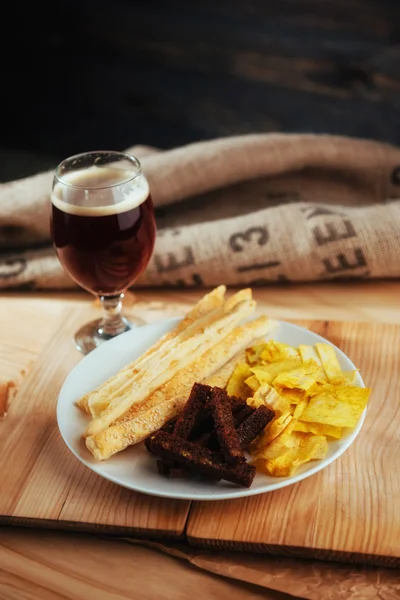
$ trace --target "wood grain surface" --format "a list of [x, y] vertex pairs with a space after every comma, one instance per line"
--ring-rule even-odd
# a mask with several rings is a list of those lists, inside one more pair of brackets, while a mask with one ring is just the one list
[[[93, 535], [19, 528], [0, 528], [0, 597], [5, 600], [18, 600], [25, 598], [32, 600], [88, 599], [109, 600], [115, 592], [117, 599], [130, 600], [138, 588], [146, 599], [157, 600], [172, 597], [187, 598], [197, 594], [200, 584], [213, 599], [235, 598], [235, 590], [240, 589], [239, 597], [249, 598], [249, 590], [238, 583], [221, 580], [209, 575], [203, 577], [198, 570], [172, 558], [165, 559], [157, 551], [135, 547], [133, 551], [125, 544]], [[300, 285], [288, 288], [277, 285], [255, 291], [261, 309], [273, 316], [289, 319], [303, 318], [390, 323], [400, 323], [400, 284], [396, 282], [373, 282]], [[45, 347], [59, 325], [67, 308], [77, 309], [91, 305], [90, 312], [94, 317], [98, 314], [86, 293], [9, 293], [0, 294], [0, 358], [2, 379], [13, 381], [20, 378], [20, 372], [29, 370]], [[193, 290], [138, 292], [137, 303], [133, 305], [132, 298], [128, 298], [126, 311], [149, 321], [167, 316], [179, 315], [198, 299], [199, 291]], [[342, 589], [342, 581], [351, 579], [351, 589], [355, 580], [363, 582], [366, 566], [362, 572], [340, 568], [337, 572], [332, 565], [328, 584], [332, 597]], [[366, 584], [365, 591], [378, 590], [381, 582], [393, 590], [396, 574], [389, 580], [388, 574], [378, 574], [374, 584]], [[290, 569], [285, 574], [285, 580], [292, 581], [300, 594], [304, 585], [298, 568], [297, 584]], [[262, 598], [287, 598], [263, 588]], [[251, 580], [255, 559], [245, 555]], [[233, 559], [229, 559], [224, 575], [231, 576]], [[153, 581], [156, 573], [162, 574], [161, 580]], [[271, 567], [260, 565], [260, 573]], [[0, 478], [0, 495], [5, 494]], [[0, 422], [0, 438], [5, 423]], [[316, 573], [308, 573], [316, 583]], [[11, 463], [7, 461], [7, 470]]]
[[393, 566], [400, 566], [400, 471], [395, 457], [400, 453], [400, 439], [398, 435], [400, 416], [399, 366], [400, 362], [400, 327], [391, 325], [310, 321], [305, 323], [307, 327], [327, 338], [347, 353], [360, 370], [366, 384], [373, 389], [365, 423], [356, 441], [344, 455], [324, 470], [298, 484], [267, 494], [231, 501], [193, 503], [186, 531], [190, 543], [199, 546], [266, 552]]
[[[399, 419], [398, 365], [400, 358], [400, 326], [389, 325], [304, 321], [305, 325], [327, 337], [344, 350], [359, 367], [366, 381], [374, 390], [366, 423], [357, 441], [344, 456], [322, 472], [303, 482], [280, 491], [243, 500], [213, 503], [193, 503], [188, 520], [189, 503], [157, 499], [130, 492], [103, 480], [86, 469], [69, 454], [58, 433], [55, 422], [55, 406], [58, 390], [65, 376], [80, 357], [72, 344], [72, 332], [96, 310], [80, 306], [83, 297], [77, 297], [60, 315], [58, 330], [26, 378], [1, 427], [0, 453], [14, 469], [5, 469], [1, 488], [8, 492], [0, 496], [0, 512], [3, 522], [90, 531], [119, 532], [141, 536], [174, 538], [183, 535], [186, 523], [188, 539], [194, 545], [290, 553], [380, 564], [396, 564], [400, 556], [400, 523], [395, 508], [400, 496], [400, 475], [392, 459], [400, 449], [396, 435]], [[189, 293], [162, 304], [140, 301], [127, 307], [130, 312], [143, 302], [141, 313], [146, 320], [181, 311], [195, 297]], [[262, 299], [259, 309], [266, 310]]]
[[169, 600], [173, 598], [181, 600], [198, 597], [200, 589], [202, 597], [223, 600], [291, 600], [293, 596], [276, 592], [245, 583], [218, 577], [170, 556], [164, 555], [149, 548], [128, 544], [115, 540], [106, 540], [83, 534], [29, 531], [5, 528], [1, 531], [0, 544], [0, 600], [133, 600]]
[[0, 502], [0, 522], [5, 523], [46, 526], [117, 533], [142, 534], [146, 537], [162, 537], [177, 538], [182, 537], [190, 503], [182, 501], [164, 501], [131, 492], [101, 479], [86, 469], [71, 455], [61, 438], [56, 423], [56, 404], [59, 390], [67, 374], [80, 358], [72, 343], [72, 335], [79, 325], [90, 317], [85, 309], [75, 310], [69, 309], [63, 314], [59, 328], [25, 379], [4, 420], [0, 425], [0, 468], [2, 475]]

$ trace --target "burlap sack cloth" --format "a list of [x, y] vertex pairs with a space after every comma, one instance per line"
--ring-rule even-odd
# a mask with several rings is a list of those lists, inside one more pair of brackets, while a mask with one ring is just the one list
[[[261, 134], [226, 138], [192, 144], [182, 148], [161, 152], [149, 148], [133, 147], [128, 150], [139, 157], [149, 181], [157, 212], [158, 235], [155, 250], [148, 268], [136, 284], [146, 286], [240, 284], [257, 285], [277, 281], [303, 281], [345, 278], [399, 277], [400, 273], [400, 150], [382, 143], [338, 137], [310, 135]], [[48, 172], [0, 186], [0, 287], [65, 288], [75, 286], [54, 256], [49, 237], [49, 197], [53, 173]]]

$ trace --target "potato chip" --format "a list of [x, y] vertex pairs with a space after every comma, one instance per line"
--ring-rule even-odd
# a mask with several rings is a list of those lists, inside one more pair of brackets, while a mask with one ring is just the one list
[[258, 408], [261, 406], [266, 405], [266, 404], [262, 398], [256, 398], [256, 395], [253, 396], [248, 398], [247, 397], [246, 403], [253, 408], [257, 409]]
[[289, 402], [282, 397], [277, 393], [275, 389], [267, 384], [263, 384], [255, 393], [252, 399], [248, 399], [248, 403], [256, 408], [262, 405], [266, 405], [270, 409], [274, 410], [275, 414], [275, 417], [279, 417], [284, 413], [289, 413], [291, 408]]
[[301, 415], [308, 403], [308, 400], [302, 400], [296, 405], [295, 405], [293, 413], [293, 417], [294, 419], [298, 419], [302, 416]]
[[301, 421], [320, 423], [341, 427], [355, 427], [368, 401], [370, 394], [370, 389], [347, 385], [340, 385], [336, 386], [331, 384], [325, 386], [321, 391], [310, 399], [308, 404], [301, 416]]
[[249, 364], [249, 365], [253, 365], [260, 364], [262, 360], [261, 358], [261, 354], [267, 345], [266, 343], [261, 343], [263, 344], [257, 344], [251, 347], [246, 349], [246, 357]]
[[260, 365], [251, 367], [252, 372], [258, 380], [260, 384], [272, 384], [278, 375], [292, 370], [299, 365], [299, 361], [296, 359], [287, 359], [287, 360], [275, 363], [271, 363], [266, 365]]
[[323, 436], [318, 436], [310, 433], [294, 432], [287, 436], [276, 438], [262, 454], [262, 456], [257, 456], [253, 464], [261, 470], [275, 477], [283, 477], [292, 475], [299, 466], [311, 460], [320, 459], [325, 458], [328, 448], [327, 439]]
[[[283, 411], [278, 414], [275, 417], [264, 430], [262, 434], [257, 439], [255, 445], [258, 448], [257, 453], [257, 457], [259, 456], [263, 457], [266, 450], [270, 445], [272, 441], [276, 440], [279, 437], [282, 441], [286, 437], [290, 436], [298, 421], [292, 417], [289, 418], [289, 413]], [[283, 408], [284, 404], [280, 404], [280, 408]]]
[[[287, 401], [293, 405], [296, 405], [304, 401], [307, 397], [307, 393], [301, 390], [280, 389], [280, 393]], [[293, 411], [294, 413], [294, 409], [293, 407]]]
[[323, 458], [326, 454], [328, 446], [327, 438], [341, 439], [343, 427], [355, 427], [368, 401], [370, 391], [355, 385], [358, 371], [342, 372], [335, 350], [331, 345], [323, 343], [312, 345], [301, 345], [297, 348], [271, 340], [263, 344], [257, 344], [246, 351], [248, 375], [244, 380], [244, 385], [253, 397], [247, 399], [247, 403], [255, 408], [264, 405], [275, 411], [275, 417], [252, 443], [249, 449], [254, 458], [253, 463], [258, 469], [272, 476], [291, 476], [300, 465], [311, 460]]
[[317, 364], [321, 365], [321, 362], [319, 357], [314, 347], [315, 346], [304, 345], [300, 345], [299, 348], [300, 355], [302, 362], [305, 362], [310, 359], [314, 360]]
[[318, 354], [320, 358], [324, 371], [329, 382], [333, 382], [337, 379], [341, 379], [343, 376], [335, 351], [333, 347], [327, 344], [320, 343], [316, 343], [315, 347]]
[[357, 370], [352, 370], [354, 371], [349, 371], [343, 372], [343, 374], [344, 380], [353, 385], [356, 383], [357, 377], [359, 371]]
[[327, 424], [306, 422], [300, 420], [294, 425], [293, 431], [298, 431], [306, 433], [312, 433], [316, 435], [323, 435], [335, 438], [336, 439], [340, 439], [342, 434], [342, 429], [343, 428]]
[[291, 358], [297, 359], [297, 362], [300, 363], [300, 356], [299, 351], [295, 348], [289, 345], [271, 340], [266, 343], [264, 348], [261, 353], [260, 358], [267, 363], [280, 362]]
[[251, 394], [250, 390], [245, 382], [248, 377], [252, 375], [250, 368], [246, 363], [238, 363], [235, 368], [229, 380], [226, 388], [228, 395], [235, 396], [240, 398], [245, 399]]
[[280, 433], [280, 437], [283, 439], [286, 437], [290, 436], [294, 430], [298, 422], [299, 421], [292, 416], [292, 418], [287, 424], [284, 430]]
[[264, 451], [269, 447], [269, 444], [283, 432], [292, 420], [290, 413], [284, 413], [279, 417], [275, 418], [266, 426], [264, 430], [250, 445], [250, 453], [256, 456], [263, 455]]
[[256, 375], [251, 375], [250, 377], [245, 380], [246, 385], [254, 392], [255, 392], [259, 389], [260, 385], [261, 385], [259, 381], [255, 376]]
[[283, 396], [290, 400], [291, 403], [298, 403], [314, 392], [318, 390], [320, 385], [326, 382], [324, 374], [321, 368], [314, 360], [310, 359], [288, 372], [284, 372], [277, 376], [273, 383], [276, 390]]
[[336, 379], [332, 382], [336, 385], [341, 385], [339, 384], [346, 385], [356, 385], [358, 370], [356, 370], [352, 371], [342, 372], [342, 376]]

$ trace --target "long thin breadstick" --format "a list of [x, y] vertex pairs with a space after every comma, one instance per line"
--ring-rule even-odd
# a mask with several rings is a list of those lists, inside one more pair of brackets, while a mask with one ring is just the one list
[[243, 301], [252, 299], [252, 288], [245, 288], [240, 290], [227, 299], [224, 304], [224, 309], [226, 313], [232, 310], [236, 304]]
[[[158, 404], [163, 403], [168, 395], [176, 392], [170, 389], [175, 387], [177, 381], [181, 381], [182, 377], [187, 376], [179, 371], [178, 374], [163, 386], [157, 390], [141, 405], [133, 405], [123, 416], [118, 418], [114, 424], [129, 421]], [[245, 348], [235, 355], [222, 366], [208, 377], [201, 372], [203, 358], [198, 363], [195, 373], [199, 373], [198, 378], [199, 382], [201, 377], [206, 377], [202, 381], [207, 385], [225, 388], [237, 364], [246, 361], [246, 357]], [[257, 319], [250, 324], [251, 327], [258, 327], [259, 322], [262, 326], [262, 321]], [[252, 345], [263, 342], [264, 338], [251, 339]], [[274, 322], [269, 320], [270, 324], [267, 331], [275, 327]], [[189, 365], [189, 374], [192, 372], [195, 365]], [[234, 330], [241, 332], [241, 327]], [[226, 343], [227, 337], [223, 343]]]
[[182, 369], [171, 379], [151, 395], [146, 405], [147, 409], [133, 415], [131, 419], [122, 418], [106, 429], [95, 435], [86, 438], [86, 445], [97, 460], [104, 460], [129, 446], [140, 442], [178, 414], [182, 409], [195, 382], [205, 380], [219, 369], [250, 344], [254, 339], [268, 334], [278, 326], [277, 322], [263, 316], [237, 327], [216, 344], [211, 347], [199, 360], [194, 360], [189, 367]]
[[[216, 298], [219, 300], [223, 298], [221, 294], [225, 286], [219, 286], [201, 300], [171, 334], [177, 332], [178, 328], [182, 331], [186, 329], [193, 321], [200, 318], [218, 308]], [[110, 389], [107, 390], [107, 384], [114, 380], [115, 375], [91, 394], [87, 394], [77, 402], [78, 406], [86, 412], [94, 417], [99, 416], [102, 411], [107, 407], [110, 399], [109, 395], [100, 396], [102, 388], [105, 388], [105, 393], [110, 392]], [[245, 360], [244, 350], [241, 356], [235, 357], [220, 369], [213, 377], [215, 377], [209, 385], [216, 385], [223, 388], [231, 375], [237, 362], [241, 362]], [[235, 304], [243, 300], [252, 298], [252, 290], [248, 288], [239, 291], [225, 302], [223, 309], [225, 313], [233, 308]], [[152, 405], [149, 400], [144, 407], [134, 406], [124, 415], [119, 420], [129, 420], [140, 413], [156, 405], [159, 401], [157, 391], [150, 397], [154, 400]], [[156, 345], [152, 347], [153, 350], [161, 346], [161, 339]], [[128, 378], [122, 380], [122, 385], [131, 378], [131, 370]], [[162, 339], [167, 342], [167, 338], [170, 334], [166, 334]], [[134, 367], [137, 362], [133, 362], [128, 367]], [[127, 367], [119, 372], [124, 373], [127, 369]], [[90, 409], [87, 401], [90, 396]], [[185, 327], [178, 327], [185, 323]], [[149, 350], [144, 356], [149, 355]]]
[[[183, 342], [194, 336], [196, 333], [205, 331], [207, 327], [216, 322], [228, 312], [233, 312], [235, 306], [251, 299], [252, 293], [250, 289], [246, 289], [234, 294], [229, 300], [229, 310], [226, 309], [226, 304], [203, 315], [193, 322], [189, 324], [180, 332], [170, 340], [168, 340], [154, 352], [150, 352], [135, 364], [135, 368], [131, 370], [128, 377], [122, 375], [123, 380], [120, 384], [121, 374], [115, 375], [115, 383], [109, 385], [107, 389], [96, 393], [89, 398], [88, 404], [91, 411], [95, 417], [100, 416], [103, 411], [106, 410], [109, 404], [122, 402], [126, 396], [131, 394], [133, 384], [137, 385], [138, 381], [143, 375], [145, 371], [157, 373], [160, 365], [163, 359], [168, 356], [171, 351], [179, 346]], [[100, 405], [104, 407], [101, 411], [99, 409]]]
[[139, 373], [138, 377], [133, 379], [130, 391], [122, 400], [120, 398], [112, 399], [107, 408], [101, 415], [90, 422], [84, 436], [94, 435], [105, 429], [114, 421], [128, 411], [133, 404], [144, 401], [146, 397], [170, 379], [180, 370], [198, 358], [227, 335], [230, 330], [242, 320], [254, 312], [256, 305], [255, 301], [244, 301], [236, 305], [230, 313], [226, 314], [211, 325], [198, 332], [169, 351], [153, 365], [151, 363]]
[[94, 436], [90, 436], [86, 438], [86, 445], [96, 460], [105, 460], [109, 458], [113, 455], [123, 450], [130, 445], [137, 443], [143, 440], [169, 420], [177, 416], [181, 409], [182, 402], [177, 399], [173, 399], [157, 405], [142, 413], [133, 420], [119, 425], [111, 427]]
[[[159, 341], [151, 347], [142, 355], [120, 370], [118, 374], [119, 378], [118, 382], [121, 386], [130, 379], [133, 371], [139, 367], [143, 360], [156, 352], [169, 341], [175, 338], [188, 327], [205, 315], [224, 305], [224, 298], [226, 290], [225, 286], [221, 285], [202, 297], [188, 313], [182, 321], [180, 321], [174, 329], [161, 337]], [[107, 407], [109, 394], [115, 390], [115, 376], [112, 376], [95, 390], [85, 395], [77, 401], [77, 405], [87, 412], [91, 412], [92, 416], [97, 416]]]
[[[245, 349], [236, 355], [224, 365], [209, 377], [204, 380], [204, 383], [211, 386], [225, 387], [238, 362], [244, 362], [246, 359]], [[123, 415], [117, 419], [116, 423], [119, 423], [129, 421], [138, 416], [149, 411], [149, 409], [161, 403], [165, 400], [164, 395], [164, 388], [169, 385], [169, 382], [155, 391], [143, 405], [134, 405]], [[81, 405], [80, 408], [81, 408], [90, 415], [91, 414], [88, 406]], [[181, 376], [179, 372], [175, 377]], [[171, 381], [172, 382], [176, 381], [174, 377]]]

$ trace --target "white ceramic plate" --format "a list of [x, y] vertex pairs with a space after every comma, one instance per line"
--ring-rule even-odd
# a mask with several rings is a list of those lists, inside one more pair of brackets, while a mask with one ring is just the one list
[[[152, 495], [181, 499], [206, 500], [219, 500], [253, 495], [272, 491], [295, 483], [310, 476], [326, 467], [340, 456], [354, 441], [364, 422], [366, 409], [363, 413], [355, 429], [345, 430], [341, 439], [329, 442], [329, 451], [325, 459], [311, 462], [301, 467], [293, 477], [275, 478], [260, 473], [256, 476], [250, 489], [241, 488], [228, 482], [210, 482], [180, 479], [168, 479], [158, 475], [155, 458], [148, 454], [143, 444], [131, 447], [105, 461], [99, 462], [94, 460], [81, 439], [81, 435], [88, 422], [88, 417], [74, 404], [82, 395], [94, 389], [128, 363], [140, 355], [163, 335], [174, 327], [180, 319], [169, 319], [134, 329], [102, 345], [83, 358], [67, 377], [60, 392], [57, 408], [57, 420], [62, 437], [69, 448], [82, 463], [100, 476], [126, 488]], [[317, 342], [330, 342], [310, 331], [298, 326], [280, 321], [279, 328], [271, 334], [271, 338], [297, 347], [301, 344], [313, 345]], [[346, 371], [354, 370], [355, 366], [341, 350], [334, 346], [341, 368]], [[365, 387], [359, 375], [356, 384]]]

